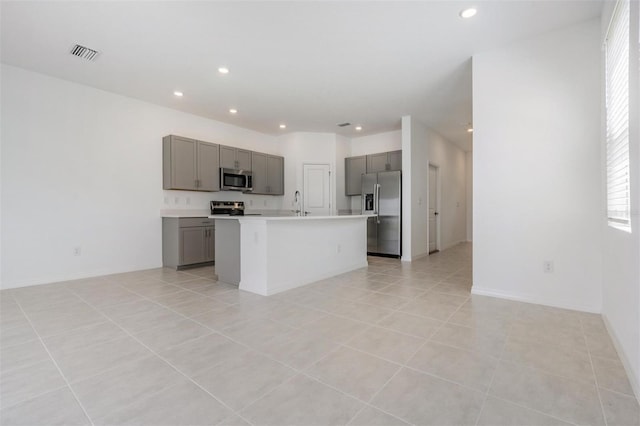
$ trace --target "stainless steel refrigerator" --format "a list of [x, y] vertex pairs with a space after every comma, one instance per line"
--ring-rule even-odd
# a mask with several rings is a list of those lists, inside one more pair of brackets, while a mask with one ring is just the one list
[[401, 171], [396, 171], [362, 174], [362, 214], [372, 216], [367, 219], [367, 250], [368, 254], [373, 254], [399, 257], [401, 253]]

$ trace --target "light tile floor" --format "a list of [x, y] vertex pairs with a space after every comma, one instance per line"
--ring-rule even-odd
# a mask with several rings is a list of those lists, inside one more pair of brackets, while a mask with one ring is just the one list
[[471, 247], [467, 243], [410, 264], [384, 258], [369, 258], [369, 267], [267, 298], [239, 291], [235, 287], [215, 282], [213, 267], [181, 272], [159, 269], [2, 291], [0, 309], [0, 423], [4, 425], [86, 424], [209, 425], [406, 425], [639, 425], [639, 407], [600, 316], [471, 295]]

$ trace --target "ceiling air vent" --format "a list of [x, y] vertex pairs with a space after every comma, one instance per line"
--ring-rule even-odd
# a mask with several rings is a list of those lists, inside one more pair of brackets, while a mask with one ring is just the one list
[[98, 51], [91, 49], [81, 45], [76, 44], [70, 51], [71, 54], [80, 58], [85, 59], [90, 61], [95, 59], [98, 55]]
[[351, 123], [347, 122], [343, 122], [345, 123], [340, 123], [336, 125], [339, 127], [346, 127], [351, 125]]

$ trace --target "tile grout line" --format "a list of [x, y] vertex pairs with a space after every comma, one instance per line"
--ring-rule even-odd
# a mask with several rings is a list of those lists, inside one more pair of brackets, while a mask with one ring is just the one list
[[[192, 318], [188, 317], [185, 315], [175, 311], [170, 307], [169, 307], [162, 305], [158, 302], [147, 297], [143, 295], [141, 295], [144, 299], [150, 300], [152, 302], [157, 305], [172, 311], [186, 319], [202, 325], [208, 329], [212, 330], [213, 332], [224, 336], [228, 338], [230, 338], [229, 337], [218, 331], [198, 322], [198, 321], [192, 319]], [[259, 350], [257, 350], [241, 342], [238, 342], [233, 339], [229, 339], [240, 344], [252, 350], [262, 354], [266, 355], [265, 353]], [[210, 297], [187, 288], [177, 286], [180, 288], [194, 293], [196, 293], [200, 295], [200, 296], [207, 297], [215, 299], [215, 297]], [[361, 322], [371, 327], [372, 326], [376, 326], [381, 327], [377, 324], [373, 323], [366, 323], [363, 321], [358, 320], [354, 320], [354, 321]], [[140, 295], [140, 294], [125, 287], [119, 284], [118, 285], [124, 288], [128, 291], [136, 294]], [[125, 330], [124, 329], [125, 332], [136, 340], [137, 340], [137, 338], [129, 333]], [[387, 329], [388, 330], [402, 334], [405, 334], [395, 330]], [[392, 311], [399, 311], [401, 307], [397, 308]], [[278, 362], [283, 365], [287, 365], [287, 367], [290, 367], [286, 364], [284, 364], [276, 360], [273, 360]], [[447, 322], [442, 322], [441, 326], [438, 328], [442, 328], [442, 326]], [[176, 284], [171, 283], [167, 283], [167, 284], [176, 286]], [[86, 300], [82, 299], [85, 303], [89, 304], [92, 307]], [[302, 375], [303, 374], [308, 377], [307, 373], [302, 372]], [[99, 311], [102, 315], [103, 316], [107, 317], [106, 316], [105, 314]], [[332, 312], [329, 314], [333, 315], [340, 316], [333, 313]], [[453, 275], [457, 272], [453, 272], [449, 275]], [[231, 304], [228, 306], [233, 306], [238, 304]], [[113, 322], [110, 318], [106, 318], [111, 322]], [[432, 288], [425, 291], [426, 292], [432, 290]], [[392, 312], [390, 312], [387, 316], [392, 314]], [[416, 336], [408, 335], [414, 337], [419, 337], [417, 336]], [[393, 286], [393, 283], [388, 284]], [[119, 328], [123, 328], [121, 327], [116, 324]], [[316, 381], [318, 379], [312, 378]], [[206, 311], [202, 313], [209, 312], [207, 311]], [[194, 340], [193, 338], [189, 341]], [[152, 353], [154, 353], [155, 354], [156, 353], [152, 351]], [[378, 306], [376, 305], [371, 305], [374, 306]], [[267, 354], [267, 357], [272, 358], [268, 356]], [[190, 302], [186, 302], [184, 303], [188, 303]], [[458, 309], [460, 309], [461, 305]], [[382, 327], [380, 328], [384, 328], [386, 327]], [[366, 329], [362, 331], [364, 332]], [[203, 337], [205, 336], [201, 336], [199, 337]], [[372, 355], [374, 354], [370, 354], [368, 355]], [[440, 320], [437, 321], [441, 322]], [[433, 333], [432, 336], [430, 337], [433, 337]], [[196, 279], [198, 278], [193, 278]], [[189, 281], [184, 281], [187, 282]], [[422, 346], [425, 344], [421, 345]]]
[[[254, 348], [229, 336], [198, 321], [172, 309], [172, 307], [166, 306], [155, 300], [143, 295], [135, 293], [144, 299], [158, 306], [168, 310], [183, 318], [182, 321], [191, 321], [207, 329], [210, 333], [167, 347], [169, 349], [215, 334], [222, 336], [250, 350], [260, 354], [288, 368], [292, 368], [287, 365], [279, 361], [272, 358], [265, 353]], [[184, 373], [170, 362], [137, 338], [137, 337], [121, 326], [105, 314], [83, 299], [82, 300], [98, 312], [117, 327], [150, 351], [154, 355], [170, 366], [180, 374], [185, 377], [192, 383], [212, 397], [221, 404], [227, 408], [234, 414], [238, 416], [252, 425], [253, 424], [239, 414], [240, 413], [233, 409], [214, 395], [204, 388], [194, 380]], [[214, 365], [209, 368], [202, 371], [201, 374], [215, 367]], [[145, 331], [155, 329], [162, 326], [145, 329]], [[211, 297], [197, 293], [201, 296], [211, 299]], [[169, 388], [165, 388], [155, 393], [156, 394]], [[92, 377], [104, 373], [104, 371], [93, 376]], [[227, 306], [235, 306], [235, 304], [230, 304]], [[254, 320], [249, 318], [246, 322]], [[202, 313], [211, 312], [212, 311], [206, 311]]]
[[[395, 418], [397, 417], [377, 407], [372, 405], [368, 402], [364, 401], [326, 383], [315, 377], [309, 375], [307, 372], [311, 367], [327, 357], [332, 353], [334, 353], [341, 348], [344, 347], [350, 348], [388, 362], [390, 361], [370, 353], [346, 346], [347, 343], [366, 331], [367, 330], [376, 326], [376, 323], [372, 324], [359, 320], [355, 320], [347, 317], [343, 317], [369, 326], [368, 327], [357, 333], [346, 341], [342, 343], [336, 342], [339, 346], [332, 350], [310, 365], [303, 369], [298, 369], [283, 363], [271, 357], [262, 351], [251, 347], [240, 342], [238, 342], [252, 350], [257, 352], [293, 370], [297, 373], [274, 388], [243, 407], [242, 410], [246, 409], [258, 401], [264, 398], [285, 384], [289, 382], [299, 374], [303, 375], [324, 385], [344, 395], [364, 403], [364, 405], [353, 417], [350, 421], [354, 419], [365, 406], [368, 406], [376, 409]], [[398, 370], [394, 374], [374, 395], [370, 400], [372, 400], [386, 385], [390, 380], [402, 370], [405, 365], [394, 362], [390, 362], [399, 366]], [[417, 353], [426, 342], [425, 342], [412, 354], [412, 358]], [[341, 317], [340, 316], [328, 311], [318, 310], [321, 312], [325, 312], [335, 316]], [[383, 319], [397, 311], [400, 308], [394, 310], [382, 318]], [[444, 379], [444, 380], [454, 384], [459, 385], [458, 383]], [[220, 333], [222, 335], [229, 338], [235, 342], [235, 340], [224, 334]], [[462, 307], [463, 303], [456, 310], [452, 315], [459, 309]], [[324, 294], [311, 289], [313, 291], [319, 294]], [[441, 327], [446, 323], [442, 322]], [[295, 330], [302, 330], [299, 328]], [[419, 371], [418, 369], [413, 371]], [[392, 331], [396, 330], [389, 330]]]
[[581, 318], [579, 319], [583, 338], [585, 342], [587, 353], [589, 357], [589, 361], [595, 382], [595, 386], [601, 411], [605, 426], [608, 426], [608, 422], [606, 412], [605, 412], [597, 376], [595, 370], [592, 357], [591, 350], [589, 346], [587, 337], [583, 322]]
[[[512, 401], [503, 397], [491, 394], [490, 392], [496, 373], [501, 361], [515, 364], [522, 368], [551, 376], [555, 378], [559, 378], [564, 380], [568, 380], [574, 383], [580, 383], [584, 384], [584, 382], [576, 379], [570, 378], [535, 367], [527, 366], [526, 364], [522, 364], [505, 359], [504, 360], [504, 355], [513, 324], [511, 324], [507, 333], [505, 341], [499, 358], [499, 362], [493, 375], [490, 384], [487, 389], [485, 400], [483, 403], [483, 408], [489, 396], [519, 407], [524, 409], [529, 410], [565, 423], [576, 425], [573, 421], [561, 418], [553, 414], [542, 411], [536, 408], [529, 407], [520, 403]], [[476, 423], [480, 421], [481, 412]]]
[[483, 402], [476, 418], [475, 426], [478, 426], [480, 420], [490, 393], [494, 381], [500, 364], [503, 359], [504, 353], [506, 349], [508, 340], [511, 330], [513, 326], [513, 322], [512, 319], [505, 336], [506, 336], [501, 348], [500, 355], [496, 358], [498, 359], [490, 381], [486, 388], [484, 397]]
[[[47, 353], [50, 359], [53, 363], [59, 373], [66, 384], [66, 386], [70, 391], [89, 422], [91, 425], [95, 425], [92, 419], [89, 415], [87, 411], [74, 390], [71, 386], [69, 381], [64, 374], [47, 346], [40, 335], [32, 324], [31, 320], [22, 307], [20, 303], [16, 299], [16, 303], [31, 326], [38, 337], [39, 342], [43, 346]], [[34, 399], [30, 398], [25, 401]]]
[[[216, 330], [185, 315], [179, 312], [175, 311], [169, 306], [162, 305], [158, 302], [143, 295], [136, 293], [143, 298], [159, 306], [167, 309], [182, 317], [186, 320], [190, 320], [212, 331], [210, 334], [193, 339], [170, 347], [170, 348], [175, 347], [188, 342], [214, 334], [218, 334], [246, 348], [251, 351], [258, 353], [279, 364], [296, 372], [291, 378], [286, 380], [271, 391], [268, 392], [250, 403], [245, 405], [242, 409], [244, 409], [273, 391], [294, 377], [298, 374], [302, 374], [308, 377], [303, 370], [297, 369], [271, 357], [270, 355], [256, 348], [254, 348], [223, 333], [223, 330]], [[167, 360], [148, 347], [125, 329], [120, 326], [80, 296], [75, 294], [86, 303], [105, 317], [130, 336], [148, 349], [155, 355], [173, 368], [208, 394], [228, 408], [236, 415], [251, 424], [248, 420], [241, 416], [239, 411], [233, 409], [225, 404], [216, 397], [190, 378]], [[94, 377], [112, 369], [108, 369], [90, 377]], [[248, 322], [257, 319], [248, 319], [243, 322]], [[301, 329], [292, 328], [292, 331]], [[210, 368], [203, 371], [201, 374], [210, 369]], [[156, 394], [163, 390], [153, 393]], [[204, 297], [209, 297], [204, 295], [200, 295]], [[237, 304], [229, 305], [230, 306], [234, 306]], [[351, 396], [345, 393], [346, 396]], [[215, 366], [210, 367], [214, 368]]]
[[[406, 365], [421, 349], [431, 341], [432, 337], [447, 323], [448, 319], [452, 316], [464, 305], [465, 301], [450, 315], [446, 321], [442, 321], [438, 329], [418, 347], [412, 354], [405, 363], [400, 363], [397, 370], [369, 399], [366, 403], [353, 417], [348, 423], [348, 425], [363, 411], [366, 406], [369, 406], [401, 420], [405, 422], [405, 420], [385, 411], [378, 407], [371, 404], [371, 403], [401, 371], [405, 368], [412, 369]], [[360, 351], [369, 355], [375, 356], [364, 351]], [[439, 378], [428, 373], [426, 374], [428, 375]], [[390, 315], [386, 315], [383, 319]], [[407, 421], [410, 425], [412, 423]], [[387, 359], [381, 358], [379, 358], [385, 360]], [[457, 384], [459, 383], [451, 382]]]
[[[182, 376], [209, 395], [226, 408], [239, 417], [251, 425], [254, 425], [237, 412], [217, 397], [215, 396], [187, 375], [180, 370], [165, 358], [163, 357], [127, 330], [125, 329], [103, 313], [99, 311], [89, 303], [85, 301], [90, 306], [98, 311], [102, 315], [128, 335], [152, 353], [155, 356], [168, 365]], [[208, 335], [216, 333], [221, 334], [214, 330], [208, 327], [195, 321], [195, 322], [211, 331]], [[155, 395], [172, 387], [171, 385], [151, 394], [149, 396]], [[172, 310], [175, 313], [189, 319], [184, 315]], [[226, 420], [230, 416], [226, 416], [220, 423]], [[104, 371], [94, 376], [93, 377], [104, 373]], [[191, 339], [187, 341], [198, 340], [196, 339]], [[180, 346], [178, 345], [174, 345], [170, 347]], [[204, 335], [199, 337], [205, 337]], [[105, 371], [112, 370], [110, 369]], [[119, 367], [117, 366], [113, 368]]]

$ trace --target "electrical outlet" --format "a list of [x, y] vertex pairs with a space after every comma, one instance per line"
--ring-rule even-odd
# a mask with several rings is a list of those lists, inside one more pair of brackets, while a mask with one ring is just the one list
[[175, 205], [179, 204], [180, 198], [178, 197], [174, 197], [174, 204], [177, 204]]
[[249, 206], [253, 206], [253, 200], [250, 199], [249, 202]]
[[267, 207], [267, 200], [264, 200], [264, 207]]
[[341, 244], [338, 244], [336, 250], [336, 251], [338, 254], [341, 253]]
[[554, 262], [550, 260], [547, 260], [543, 262], [543, 269], [544, 273], [553, 273], [554, 271]]
[[186, 205], [190, 205], [191, 203], [190, 197], [186, 197]]
[[81, 247], [79, 246], [77, 246], [73, 248], [73, 255], [76, 256], [80, 256], [81, 254]]

